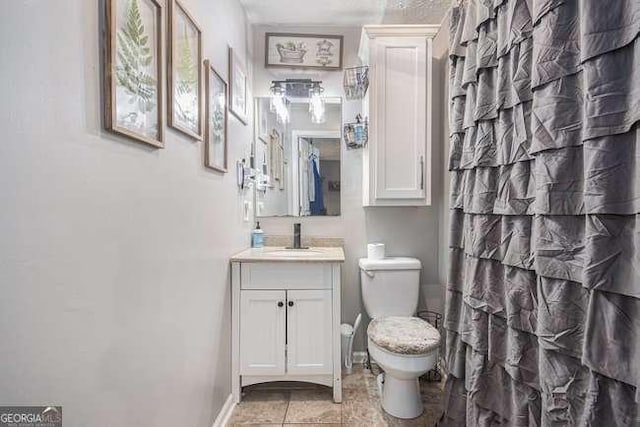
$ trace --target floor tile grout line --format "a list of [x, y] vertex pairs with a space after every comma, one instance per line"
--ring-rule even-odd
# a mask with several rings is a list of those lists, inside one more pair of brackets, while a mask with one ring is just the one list
[[291, 391], [288, 391], [287, 407], [285, 411], [284, 416], [282, 423], [283, 427], [285, 423], [286, 422], [289, 408], [290, 407], [291, 397], [292, 394]]

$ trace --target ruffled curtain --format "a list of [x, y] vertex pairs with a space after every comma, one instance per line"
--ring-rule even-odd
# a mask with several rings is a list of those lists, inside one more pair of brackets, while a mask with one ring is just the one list
[[577, 426], [603, 427], [640, 425], [640, 154], [640, 0], [466, 0], [452, 10], [450, 33], [450, 103], [451, 239], [445, 327], [447, 331], [446, 362], [449, 371], [442, 425]]

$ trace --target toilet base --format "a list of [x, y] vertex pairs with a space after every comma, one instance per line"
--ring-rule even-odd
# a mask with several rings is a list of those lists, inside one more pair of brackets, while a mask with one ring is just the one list
[[418, 417], [423, 413], [424, 409], [421, 399], [419, 381], [417, 378], [411, 379], [399, 379], [387, 374], [384, 377], [384, 382], [382, 392], [382, 408], [389, 414], [395, 417], [405, 419], [409, 419]]

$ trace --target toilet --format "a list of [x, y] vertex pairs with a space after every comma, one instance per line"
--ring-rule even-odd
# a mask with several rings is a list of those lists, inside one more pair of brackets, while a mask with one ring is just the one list
[[433, 368], [437, 361], [440, 336], [438, 330], [425, 321], [415, 316], [419, 297], [419, 281], [421, 266], [420, 260], [412, 258], [386, 258], [378, 260], [360, 259], [361, 283], [362, 297], [366, 311], [372, 320], [367, 330], [369, 355], [385, 373], [382, 388], [382, 407], [389, 414], [399, 418], [408, 419], [420, 416], [424, 410], [420, 394], [419, 377]]

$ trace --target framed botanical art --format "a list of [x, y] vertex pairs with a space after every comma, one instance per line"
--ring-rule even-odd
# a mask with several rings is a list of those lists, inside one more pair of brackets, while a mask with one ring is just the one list
[[105, 128], [113, 132], [146, 143], [155, 147], [163, 147], [162, 74], [162, 7], [156, 0], [105, 0], [106, 34], [104, 72]]
[[205, 65], [205, 166], [221, 172], [227, 172], [228, 152], [227, 121], [228, 117], [227, 112], [228, 95], [226, 82], [222, 78], [213, 68], [207, 59]]
[[201, 105], [202, 81], [202, 32], [194, 19], [178, 0], [168, 0], [169, 6], [169, 22], [168, 73], [169, 86], [168, 107], [169, 125], [195, 139], [202, 140], [203, 131]]
[[229, 102], [231, 112], [245, 125], [248, 123], [248, 103], [247, 99], [248, 95], [248, 82], [246, 70], [244, 66], [235, 53], [232, 48], [229, 48], [229, 85], [230, 89]]
[[342, 70], [343, 54], [343, 35], [335, 35], [297, 34], [289, 33], [265, 33], [265, 67], [277, 67], [337, 70]]

